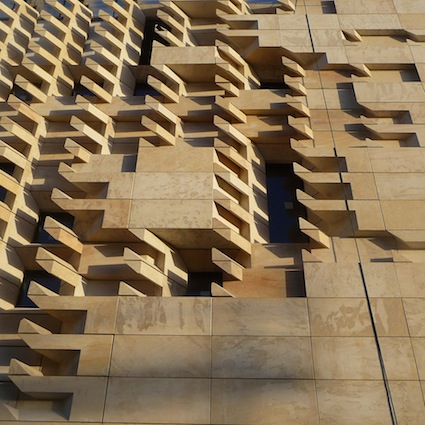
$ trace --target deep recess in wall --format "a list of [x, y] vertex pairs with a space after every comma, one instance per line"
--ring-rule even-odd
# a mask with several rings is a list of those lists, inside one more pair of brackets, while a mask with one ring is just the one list
[[302, 188], [302, 183], [300, 179], [294, 175], [291, 164], [267, 164], [266, 169], [269, 224], [270, 243], [306, 243], [310, 240], [305, 234], [300, 231], [297, 218], [306, 216], [305, 208], [296, 200], [296, 188]]

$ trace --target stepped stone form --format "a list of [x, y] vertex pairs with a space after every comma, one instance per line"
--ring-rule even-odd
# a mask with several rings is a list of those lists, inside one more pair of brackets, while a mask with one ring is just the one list
[[1, 0], [0, 5], [0, 424], [257, 425], [423, 425], [425, 410], [425, 0]]

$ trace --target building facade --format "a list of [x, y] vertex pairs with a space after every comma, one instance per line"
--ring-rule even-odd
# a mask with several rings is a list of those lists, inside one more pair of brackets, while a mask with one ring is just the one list
[[40, 424], [289, 425], [423, 425], [425, 414], [425, 0], [162, 0], [2, 0], [0, 10], [0, 424]]

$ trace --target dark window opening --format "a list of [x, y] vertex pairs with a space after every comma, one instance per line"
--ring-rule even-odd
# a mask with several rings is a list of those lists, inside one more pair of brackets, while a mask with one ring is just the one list
[[67, 213], [43, 212], [40, 215], [36, 231], [34, 238], [33, 243], [58, 244], [59, 242], [51, 236], [48, 232], [44, 230], [44, 225], [47, 215], [53, 218], [57, 221], [66, 226], [72, 229], [74, 218], [73, 216]]
[[98, 21], [102, 19], [100, 18], [99, 17], [99, 11], [100, 11], [103, 4], [104, 3], [100, 0], [85, 0], [84, 3], [85, 5], [89, 7], [89, 8], [93, 13], [93, 21]]
[[142, 65], [146, 65], [150, 64], [152, 52], [153, 42], [157, 41], [165, 46], [169, 46], [171, 44], [161, 36], [160, 32], [164, 30], [172, 30], [169, 26], [158, 19], [147, 19], [145, 25], [144, 38], [142, 44], [142, 51], [139, 64]]
[[120, 0], [115, 0], [115, 4], [116, 3], [124, 9], [128, 8], [127, 7], [126, 3], [124, 1]]
[[[16, 4], [13, 0], [2, 0], [3, 4], [11, 9], [11, 10], [15, 10], [17, 5]], [[2, 12], [0, 12], [0, 21], [8, 21], [9, 17], [8, 15]]]
[[266, 164], [267, 191], [270, 243], [307, 243], [310, 239], [299, 230], [298, 217], [306, 217], [306, 212], [305, 207], [296, 200], [296, 189], [302, 189], [302, 181], [293, 173], [292, 164]]
[[6, 173], [11, 176], [13, 176], [15, 169], [15, 164], [14, 164], [10, 162], [6, 162], [4, 163], [0, 163], [0, 170], [4, 171]]
[[70, 3], [66, 0], [60, 0], [60, 3], [68, 9], [71, 9], [71, 3]]
[[6, 199], [7, 193], [8, 193], [7, 189], [2, 186], [0, 186], [0, 201], [4, 203]]
[[80, 83], [76, 83], [73, 90], [73, 96], [80, 95], [86, 97], [90, 97], [95, 96], [95, 94]]
[[288, 85], [282, 81], [281, 82], [277, 81], [270, 81], [266, 82], [261, 82], [260, 89], [278, 89], [282, 90], [282, 89], [286, 90], [289, 89]]
[[121, 172], [134, 172], [136, 171], [137, 159], [137, 155], [127, 155], [123, 157], [122, 163]]
[[214, 282], [222, 286], [222, 273], [218, 272], [203, 272], [201, 273], [189, 273], [188, 278], [187, 295], [192, 296], [211, 296], [211, 283]]
[[52, 6], [46, 3], [45, 3], [43, 7], [44, 7], [44, 10], [50, 14], [52, 16], [61, 21], [63, 20], [64, 16], [56, 9]]
[[115, 19], [119, 20], [119, 14], [111, 7], [104, 5], [102, 5], [102, 10], [109, 14], [111, 16]]
[[25, 271], [24, 277], [18, 298], [16, 305], [16, 307], [36, 307], [36, 305], [30, 300], [28, 296], [28, 292], [29, 286], [31, 281], [35, 281], [39, 283], [48, 289], [54, 292], [59, 293], [60, 289], [61, 280], [45, 271]]
[[161, 96], [161, 94], [155, 89], [148, 84], [146, 83], [136, 83], [134, 94], [134, 96], [148, 96], [146, 95], [155, 96]]
[[16, 96], [16, 97], [24, 102], [28, 103], [32, 101], [32, 95], [25, 90], [20, 87], [16, 85], [14, 85], [12, 89], [12, 94]]
[[332, 0], [322, 0], [321, 3], [322, 9], [322, 13], [325, 14], [335, 14], [337, 13], [334, 1]]

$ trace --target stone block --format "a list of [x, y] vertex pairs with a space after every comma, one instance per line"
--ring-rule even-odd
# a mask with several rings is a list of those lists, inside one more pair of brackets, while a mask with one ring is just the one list
[[408, 325], [409, 331], [411, 337], [425, 337], [425, 298], [403, 298], [403, 304], [405, 313]]
[[402, 301], [400, 298], [375, 298], [370, 301], [376, 328], [378, 335], [383, 336], [390, 336], [394, 337], [399, 336], [408, 336], [409, 332], [407, 325], [406, 316]]
[[[416, 362], [417, 370], [418, 375], [419, 373], [419, 377], [423, 382], [425, 379], [425, 338], [412, 338], [411, 343], [413, 347], [414, 355]], [[403, 379], [405, 379], [404, 376]]]
[[131, 335], [115, 335], [111, 363], [110, 375], [116, 377], [141, 377], [152, 378], [156, 377], [171, 378], [206, 378], [210, 376], [211, 362], [211, 340], [209, 336], [195, 336]]
[[421, 339], [410, 339], [406, 337], [402, 338], [386, 337], [380, 337], [379, 342], [384, 362], [386, 374], [389, 380], [419, 380], [417, 365], [419, 366], [418, 357], [420, 349], [419, 348], [418, 353], [414, 352], [415, 342]]
[[371, 337], [313, 337], [312, 341], [314, 369], [316, 379], [347, 380], [379, 380], [382, 376], [375, 339]]
[[183, 424], [193, 423], [200, 424], [208, 424], [210, 419], [210, 383], [208, 379], [175, 378], [125, 378], [111, 377], [109, 381], [105, 407], [104, 422], [121, 422], [124, 417], [125, 421], [138, 423], [142, 421], [146, 423]]
[[213, 335], [235, 335], [258, 336], [309, 336], [309, 328], [307, 314], [307, 305], [305, 299], [288, 298], [290, 299], [213, 299]]
[[282, 380], [276, 379], [272, 380], [250, 379], [215, 379], [212, 385], [211, 423], [218, 424], [233, 424], [256, 425], [260, 423], [266, 423], [270, 425], [279, 425], [283, 423], [299, 422], [308, 425], [318, 425], [315, 395], [313, 381], [305, 380]]
[[310, 298], [308, 301], [312, 336], [371, 336], [373, 335], [371, 322], [366, 300], [361, 298]]
[[305, 280], [307, 296], [316, 298], [343, 297], [361, 297], [365, 295], [363, 284], [358, 263], [351, 264], [347, 263], [340, 264], [318, 263], [305, 263], [304, 268]]
[[[205, 298], [180, 297], [174, 298], [161, 298], [155, 297], [139, 298], [129, 297], [120, 299], [117, 318], [117, 334], [136, 335], [209, 335], [211, 331], [211, 299]], [[139, 315], [134, 315], [134, 311], [138, 311]]]
[[391, 425], [391, 419], [384, 385], [382, 381], [320, 380], [316, 382], [319, 416], [321, 425], [341, 424], [348, 425], [358, 425], [364, 423], [380, 425]]
[[425, 412], [425, 407], [423, 401], [423, 397], [420, 382], [418, 381], [410, 381], [404, 380], [402, 381], [390, 381], [389, 384], [392, 398], [394, 405], [398, 423], [413, 425], [421, 425]]
[[399, 282], [396, 270], [398, 264], [390, 263], [371, 263], [363, 262], [362, 267], [367, 287], [368, 295], [371, 297], [401, 297]]
[[305, 337], [258, 337], [214, 336], [212, 342], [212, 378], [221, 378], [292, 379], [312, 379], [313, 374], [310, 339]]

